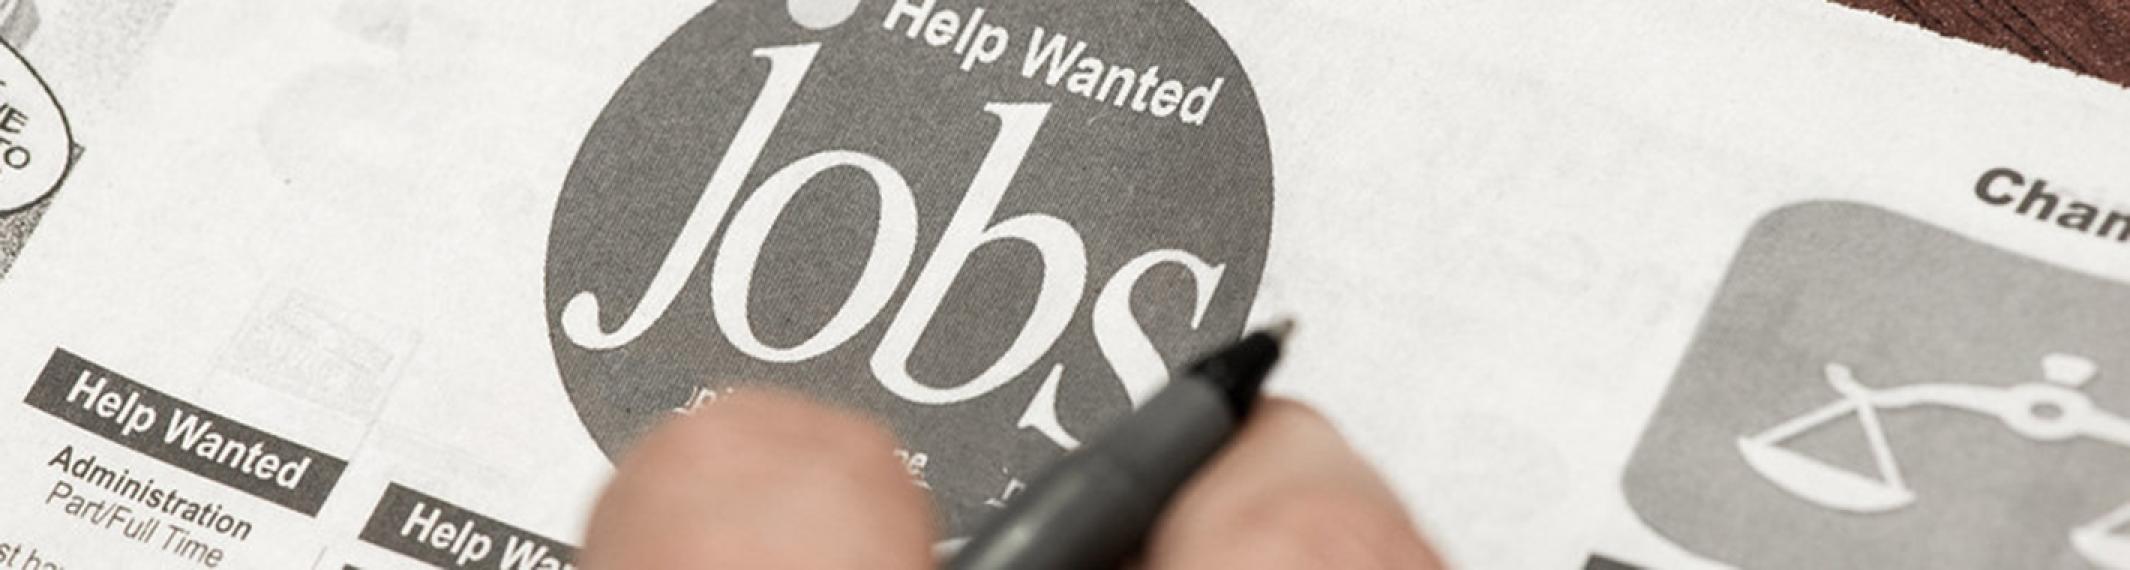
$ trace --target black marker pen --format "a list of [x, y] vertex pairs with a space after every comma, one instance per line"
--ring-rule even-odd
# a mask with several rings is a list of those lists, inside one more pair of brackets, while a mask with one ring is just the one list
[[1242, 424], [1258, 399], [1262, 382], [1280, 353], [1282, 339], [1291, 327], [1283, 324], [1272, 330], [1256, 332], [1201, 359], [1179, 373], [1145, 405], [1049, 469], [957, 553], [947, 567], [956, 570], [1108, 569], [1137, 552], [1171, 496], [1221, 447]]

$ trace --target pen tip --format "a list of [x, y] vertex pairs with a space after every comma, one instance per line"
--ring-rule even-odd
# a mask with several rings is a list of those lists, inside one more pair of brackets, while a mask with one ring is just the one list
[[1276, 340], [1284, 342], [1291, 336], [1295, 328], [1295, 320], [1291, 318], [1281, 318], [1262, 329], [1264, 333], [1268, 334]]
[[1294, 327], [1292, 319], [1283, 318], [1246, 335], [1235, 343], [1203, 357], [1187, 368], [1189, 374], [1208, 380], [1222, 392], [1237, 418], [1247, 416], [1258, 399], [1267, 375], [1283, 351], [1282, 346]]

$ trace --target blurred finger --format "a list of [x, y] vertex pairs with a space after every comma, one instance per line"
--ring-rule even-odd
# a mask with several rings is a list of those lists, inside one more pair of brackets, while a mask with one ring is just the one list
[[891, 457], [896, 441], [874, 422], [790, 396], [771, 393], [749, 393], [716, 402], [666, 424], [645, 437], [620, 463], [615, 477], [599, 502], [587, 532], [584, 566], [593, 569], [791, 568], [796, 569], [921, 569], [933, 565], [930, 549], [935, 534], [929, 501]]
[[1215, 569], [1433, 569], [1442, 567], [1393, 492], [1323, 417], [1301, 403], [1280, 399], [1264, 400], [1235, 440], [1177, 497], [1150, 539], [1146, 567], [1158, 570]]

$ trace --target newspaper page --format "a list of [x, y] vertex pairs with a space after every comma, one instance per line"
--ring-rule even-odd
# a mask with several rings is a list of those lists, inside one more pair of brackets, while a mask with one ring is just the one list
[[0, 393], [21, 395], [0, 420], [0, 568], [571, 568], [588, 509], [620, 453], [654, 423], [757, 386], [791, 390], [879, 416], [903, 443], [880, 452], [932, 493], [950, 539], [1012, 500], [1031, 475], [1159, 388], [1166, 368], [1280, 315], [1301, 325], [1270, 389], [1320, 406], [1386, 474], [1451, 563], [1470, 568], [1651, 567], [1981, 568], [2130, 566], [2130, 351], [2130, 97], [2120, 89], [1812, 0], [1469, 2], [826, 0], [639, 2], [354, 0], [188, 4], [25, 0], [43, 23], [25, 39], [5, 24], [0, 34], [49, 90], [4, 92], [30, 132], [61, 112], [69, 128], [22, 139], [44, 170], [0, 171], [0, 225], [12, 266], [0, 280]]

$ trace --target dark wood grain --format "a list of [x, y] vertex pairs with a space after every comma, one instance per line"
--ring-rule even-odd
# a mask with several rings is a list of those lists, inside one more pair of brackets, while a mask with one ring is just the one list
[[2130, 0], [1833, 0], [1839, 3], [1877, 12], [1944, 34], [2008, 50], [2034, 60], [2097, 77], [2130, 87]]

